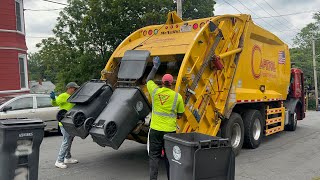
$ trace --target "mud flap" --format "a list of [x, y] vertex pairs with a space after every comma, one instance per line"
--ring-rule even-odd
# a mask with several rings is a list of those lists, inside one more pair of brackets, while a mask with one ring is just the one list
[[106, 106], [113, 92], [111, 86], [107, 84], [103, 81], [97, 80], [92, 80], [87, 82], [80, 87], [68, 100], [68, 102], [76, 104], [71, 110], [67, 112], [64, 119], [61, 121], [64, 127], [69, 134], [73, 136], [78, 136], [84, 139], [88, 136], [90, 128], [94, 121], [99, 115]]
[[110, 99], [108, 106], [106, 107], [95, 121], [92, 126], [90, 132], [89, 132], [93, 139], [96, 143], [103, 147], [108, 146], [114, 149], [118, 149], [131, 131], [136, 127], [139, 121], [144, 119], [149, 114], [151, 110], [151, 106], [148, 101], [143, 92], [137, 87], [118, 87], [114, 92]]

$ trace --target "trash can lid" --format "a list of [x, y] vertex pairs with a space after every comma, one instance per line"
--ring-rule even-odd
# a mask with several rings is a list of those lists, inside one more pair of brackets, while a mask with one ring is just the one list
[[39, 119], [32, 119], [15, 118], [11, 119], [0, 119], [0, 124], [4, 126], [22, 125], [27, 124], [43, 124], [43, 121]]
[[211, 136], [205, 134], [194, 132], [190, 132], [192, 133], [170, 133], [165, 135], [164, 138], [166, 141], [170, 141], [174, 143], [186, 146], [195, 147], [196, 147], [203, 143], [209, 143], [213, 141], [227, 141], [229, 140], [225, 139], [219, 137]]

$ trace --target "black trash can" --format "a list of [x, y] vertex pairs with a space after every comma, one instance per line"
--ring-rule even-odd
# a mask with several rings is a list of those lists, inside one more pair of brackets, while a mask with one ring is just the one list
[[39, 151], [40, 145], [43, 139], [44, 134], [44, 130], [45, 124], [40, 120], [18, 119], [0, 119], [0, 180], [13, 180], [17, 179], [22, 180], [37, 180], [38, 178], [39, 155]]
[[106, 106], [113, 92], [112, 87], [104, 81], [96, 80], [92, 80], [83, 84], [73, 95], [69, 97], [68, 102], [76, 104], [71, 110], [67, 112], [61, 122], [62, 122], [63, 126], [68, 133], [73, 136], [78, 136], [84, 139], [88, 136], [91, 127], [94, 121], [99, 115]]
[[152, 108], [144, 93], [136, 84], [136, 83], [143, 75], [149, 59], [150, 57], [150, 52], [145, 50], [127, 50], [124, 55], [120, 62], [121, 62], [119, 69], [117, 82], [118, 86], [114, 91], [107, 105], [93, 123], [89, 133], [92, 137], [94, 142], [103, 147], [107, 146], [118, 149], [134, 128], [138, 125], [139, 121], [144, 121], [145, 117], [149, 114]]
[[93, 139], [96, 143], [103, 147], [108, 146], [113, 148], [118, 149], [131, 131], [135, 128], [140, 120], [144, 120], [151, 110], [151, 106], [148, 101], [143, 92], [137, 87], [128, 88], [124, 87], [118, 87], [114, 92], [110, 99], [109, 103], [106, 107], [98, 117], [93, 124], [91, 129], [89, 132]]
[[230, 145], [229, 140], [198, 133], [182, 133], [180, 134], [168, 134], [164, 136], [165, 142], [165, 149], [170, 165], [170, 180], [234, 180], [235, 172], [235, 156]]

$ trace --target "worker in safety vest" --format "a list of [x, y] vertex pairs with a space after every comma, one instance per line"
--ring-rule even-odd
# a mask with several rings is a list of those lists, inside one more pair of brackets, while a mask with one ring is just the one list
[[[65, 130], [60, 121], [59, 123], [59, 127], [61, 132], [63, 136], [63, 140], [60, 149], [58, 157], [55, 163], [56, 167], [64, 169], [67, 168], [67, 163], [72, 164], [78, 163], [78, 160], [71, 158], [71, 147], [74, 137], [74, 136], [69, 135]], [[51, 102], [53, 106], [59, 106], [60, 110], [64, 110], [68, 111], [73, 108], [74, 104], [68, 102], [67, 100], [79, 87], [75, 82], [71, 82], [67, 84], [66, 88], [67, 88], [66, 92], [61, 94], [56, 98], [54, 91], [50, 93], [50, 97], [52, 100]]]
[[[158, 175], [159, 160], [161, 159], [161, 154], [164, 147], [164, 135], [168, 133], [176, 133], [176, 119], [181, 117], [184, 111], [184, 103], [181, 95], [171, 89], [173, 81], [173, 76], [169, 74], [165, 74], [162, 78], [162, 88], [158, 87], [152, 79], [154, 78], [155, 74], [161, 63], [159, 57], [155, 57], [153, 60], [153, 67], [150, 73], [147, 78], [147, 88], [152, 100], [152, 114], [149, 134], [148, 137], [148, 148], [150, 171], [150, 180], [156, 180]], [[165, 154], [164, 155], [167, 172], [168, 180], [169, 178], [169, 162]]]

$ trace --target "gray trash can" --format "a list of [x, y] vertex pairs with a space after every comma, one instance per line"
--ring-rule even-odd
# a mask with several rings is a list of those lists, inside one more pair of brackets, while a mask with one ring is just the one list
[[110, 98], [113, 92], [111, 85], [106, 84], [104, 81], [95, 80], [91, 80], [91, 81], [84, 83], [73, 95], [69, 97], [68, 102], [76, 104], [71, 110], [67, 112], [61, 121], [65, 129], [69, 134], [74, 136], [78, 136], [84, 139], [89, 135], [89, 131], [93, 123], [102, 111], [107, 105]]
[[170, 180], [234, 180], [235, 172], [235, 156], [230, 145], [229, 140], [198, 133], [182, 133], [180, 134], [167, 134], [164, 136], [165, 142], [165, 149], [170, 165]]
[[93, 124], [91, 129], [89, 132], [93, 139], [93, 141], [103, 147], [108, 146], [113, 148], [118, 149], [131, 131], [136, 127], [139, 121], [144, 119], [149, 114], [151, 110], [151, 106], [148, 101], [143, 92], [137, 87], [130, 88], [122, 87], [118, 87], [114, 92], [110, 99], [110, 102], [98, 117]]
[[39, 155], [39, 151], [40, 145], [43, 139], [44, 134], [44, 130], [45, 124], [40, 120], [18, 119], [0, 119], [0, 180], [37, 180], [38, 178]]

